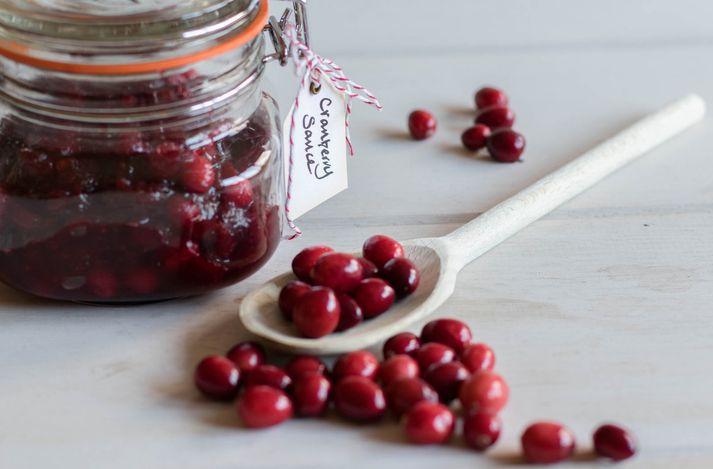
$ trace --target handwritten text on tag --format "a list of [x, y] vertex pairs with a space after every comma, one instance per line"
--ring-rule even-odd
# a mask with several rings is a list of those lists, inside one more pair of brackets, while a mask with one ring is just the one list
[[288, 182], [288, 208], [290, 217], [294, 220], [344, 190], [348, 187], [346, 135], [345, 121], [347, 110], [346, 100], [343, 94], [336, 90], [328, 80], [322, 80], [321, 89], [315, 94], [308, 86], [301, 89], [297, 101], [298, 105], [292, 108], [283, 125], [285, 157], [285, 177]]

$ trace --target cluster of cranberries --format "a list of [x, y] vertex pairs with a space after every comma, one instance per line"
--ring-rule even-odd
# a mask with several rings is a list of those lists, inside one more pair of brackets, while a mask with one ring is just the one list
[[206, 397], [222, 400], [231, 400], [237, 396], [237, 411], [245, 426], [255, 428], [267, 427], [283, 422], [295, 414], [302, 417], [316, 417], [324, 414], [332, 401], [337, 412], [346, 419], [357, 422], [375, 422], [384, 417], [389, 408], [395, 417], [402, 417], [404, 431], [408, 440], [416, 444], [439, 444], [447, 442], [454, 433], [456, 418], [449, 405], [457, 399], [464, 413], [464, 435], [468, 444], [478, 450], [484, 450], [496, 442], [500, 432], [500, 421], [497, 414], [508, 401], [508, 387], [504, 380], [492, 371], [495, 361], [494, 353], [486, 344], [472, 342], [472, 333], [466, 324], [452, 319], [439, 319], [425, 325], [420, 336], [405, 332], [395, 335], [384, 343], [382, 363], [370, 352], [363, 350], [348, 353], [338, 358], [330, 373], [321, 359], [308, 356], [295, 356], [284, 369], [265, 363], [265, 353], [259, 345], [249, 342], [236, 345], [224, 356], [209, 356], [199, 363], [194, 376], [195, 385]]
[[[260, 107], [240, 128], [230, 122], [204, 129], [190, 130], [168, 125], [157, 130], [131, 131], [119, 128], [115, 133], [85, 130], [60, 130], [6, 116], [0, 123], [0, 281], [40, 296], [75, 301], [110, 302], [144, 301], [186, 296], [230, 284], [257, 270], [275, 250], [280, 235], [278, 201], [274, 200], [273, 164], [259, 166], [259, 158], [271, 145], [271, 125], [269, 113]], [[73, 102], [90, 107], [108, 101], [131, 108], [152, 105], [163, 100], [186, 97], [188, 76], [157, 85], [149, 91], [126, 96], [72, 97]]]
[[[486, 87], [481, 89], [475, 94], [476, 112], [475, 125], [467, 129], [462, 135], [461, 140], [466, 149], [473, 151], [479, 151], [486, 147], [491, 157], [496, 161], [511, 163], [519, 160], [525, 148], [526, 143], [523, 135], [513, 130], [512, 127], [515, 121], [515, 114], [508, 106], [508, 97], [503, 91], [492, 87]], [[438, 127], [435, 117], [429, 112], [424, 110], [416, 110], [409, 115], [408, 123], [410, 133], [415, 140], [423, 140], [432, 136]]]
[[[383, 344], [383, 361], [364, 349], [339, 356], [331, 371], [321, 359], [310, 356], [296, 356], [283, 368], [265, 363], [265, 352], [261, 346], [252, 342], [243, 342], [230, 349], [225, 357], [215, 355], [204, 358], [195, 369], [194, 383], [207, 398], [230, 401], [237, 397], [237, 412], [246, 428], [262, 428], [277, 425], [292, 417], [319, 417], [325, 415], [332, 402], [338, 414], [350, 421], [365, 423], [380, 421], [389, 410], [393, 416], [401, 419], [406, 440], [419, 445], [448, 443], [455, 431], [457, 418], [454, 409], [460, 409], [463, 422], [463, 437], [468, 446], [478, 451], [486, 450], [498, 441], [502, 425], [497, 413], [508, 403], [509, 387], [500, 375], [494, 372], [495, 358], [493, 350], [486, 344], [473, 342], [471, 331], [467, 325], [455, 319], [438, 319], [425, 324], [419, 336], [408, 332], [398, 333]], [[530, 425], [521, 436], [524, 459], [531, 463], [552, 463], [566, 460], [573, 455], [575, 444], [571, 431], [558, 423], [542, 421]], [[630, 458], [636, 452], [636, 442], [631, 434], [618, 426], [606, 424], [594, 432], [594, 447], [597, 454], [615, 461]]]
[[344, 331], [355, 326], [364, 320], [372, 319], [386, 312], [393, 304], [397, 297], [404, 297], [414, 292], [419, 284], [420, 274], [413, 262], [405, 258], [403, 246], [391, 237], [376, 235], [366, 240], [363, 246], [363, 257], [358, 258], [349, 254], [335, 252], [332, 248], [325, 246], [315, 246], [304, 249], [292, 261], [292, 270], [299, 280], [292, 281], [283, 287], [279, 296], [279, 307], [285, 319], [293, 322], [298, 332], [306, 338], [318, 338], [336, 331]]

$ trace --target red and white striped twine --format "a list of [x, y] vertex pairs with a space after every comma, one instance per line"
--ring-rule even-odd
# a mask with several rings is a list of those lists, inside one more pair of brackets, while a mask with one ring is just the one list
[[[320, 83], [320, 78], [323, 74], [330, 80], [335, 89], [344, 94], [347, 98], [345, 123], [346, 133], [346, 141], [350, 155], [355, 155], [350, 134], [350, 118], [352, 111], [352, 100], [356, 99], [379, 110], [384, 109], [378, 99], [363, 86], [346, 77], [344, 70], [331, 60], [319, 56], [299, 39], [295, 24], [289, 23], [284, 28], [283, 35], [288, 45], [295, 69], [295, 73], [302, 76], [300, 84], [300, 90], [305, 89], [313, 83], [318, 87]], [[288, 225], [293, 232], [287, 239], [293, 239], [302, 234], [290, 214], [290, 202], [292, 198], [293, 172], [294, 134], [296, 127], [296, 115], [300, 104], [298, 91], [291, 116], [289, 140], [289, 163], [285, 212]]]

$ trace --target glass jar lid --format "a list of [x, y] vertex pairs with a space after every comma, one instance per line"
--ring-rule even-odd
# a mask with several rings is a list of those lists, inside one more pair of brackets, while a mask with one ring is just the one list
[[150, 73], [185, 65], [223, 53], [247, 43], [260, 34], [267, 22], [268, 15], [267, 0], [0, 0], [0, 54], [22, 63], [64, 72], [100, 75]]

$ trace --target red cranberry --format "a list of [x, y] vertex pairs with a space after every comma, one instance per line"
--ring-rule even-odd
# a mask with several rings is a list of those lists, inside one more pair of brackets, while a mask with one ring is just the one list
[[439, 399], [437, 392], [426, 382], [416, 377], [405, 378], [392, 382], [386, 389], [387, 400], [390, 408], [395, 415], [399, 417], [410, 409], [415, 404], [422, 401], [437, 403]]
[[462, 134], [461, 139], [465, 148], [472, 151], [478, 151], [485, 147], [487, 139], [491, 133], [490, 127], [482, 124], [477, 124], [474, 126], [469, 128]]
[[333, 370], [333, 376], [335, 383], [349, 376], [360, 376], [372, 380], [376, 380], [379, 370], [379, 361], [373, 354], [365, 350], [359, 350], [342, 355], [335, 364]]
[[538, 422], [529, 426], [521, 436], [521, 440], [524, 456], [529, 463], [540, 464], [549, 464], [563, 461], [570, 458], [573, 454], [575, 449], [575, 440], [573, 435], [569, 429], [558, 423], [552, 422]]
[[488, 138], [487, 145], [490, 154], [493, 159], [499, 162], [511, 163], [519, 160], [525, 149], [526, 143], [525, 139], [522, 134], [509, 129], [501, 129], [496, 131]]
[[280, 310], [286, 320], [291, 321], [292, 319], [292, 311], [297, 300], [305, 293], [311, 290], [311, 286], [301, 281], [291, 281], [283, 287], [280, 292], [278, 302]]
[[493, 87], [483, 87], [475, 94], [475, 101], [477, 109], [481, 109], [493, 106], [508, 106], [508, 96], [502, 91]]
[[180, 158], [183, 152], [181, 146], [173, 142], [163, 142], [156, 147], [153, 153], [149, 155], [148, 162], [154, 175], [161, 179], [168, 179], [175, 175], [179, 168]]
[[330, 381], [320, 373], [308, 372], [298, 377], [293, 386], [292, 393], [296, 414], [303, 417], [316, 417], [322, 415], [327, 409], [330, 397], [331, 385]]
[[372, 262], [365, 258], [361, 257], [357, 259], [362, 266], [363, 274], [363, 278], [368, 278], [375, 277], [378, 273], [378, 269]]
[[383, 350], [383, 355], [385, 359], [387, 359], [394, 355], [403, 354], [413, 354], [421, 345], [419, 337], [414, 334], [408, 332], [404, 332], [395, 335], [390, 338], [384, 343]]
[[409, 116], [408, 121], [408, 125], [410, 133], [415, 140], [424, 140], [432, 136], [435, 132], [438, 124], [432, 114], [424, 110], [415, 110]]
[[419, 364], [420, 368], [422, 372], [426, 372], [434, 365], [453, 361], [455, 359], [456, 355], [452, 348], [439, 343], [432, 342], [427, 344], [422, 345], [419, 349], [414, 352], [414, 356]]
[[339, 303], [335, 294], [331, 289], [322, 287], [315, 287], [310, 291], [305, 293], [298, 299], [293, 308], [293, 321], [299, 333], [303, 336], [309, 338], [319, 338], [334, 332], [338, 324], [340, 315], [340, 308]]
[[107, 270], [93, 270], [87, 277], [87, 286], [89, 287], [93, 294], [100, 298], [105, 299], [116, 297], [119, 289], [119, 282], [115, 274]]
[[268, 386], [261, 385], [248, 388], [244, 391], [238, 400], [237, 407], [237, 411], [245, 426], [252, 428], [263, 428], [273, 426], [281, 423], [290, 418], [293, 412], [293, 407], [291, 402], [287, 395], [279, 389]]
[[380, 274], [394, 289], [397, 295], [404, 297], [414, 292], [418, 287], [420, 280], [420, 273], [414, 263], [408, 259], [403, 257], [398, 257], [388, 261], [383, 267]]
[[292, 381], [288, 374], [278, 367], [273, 365], [263, 364], [251, 370], [248, 374], [245, 382], [247, 387], [262, 385], [270, 386], [278, 389], [285, 390], [291, 385]]
[[293, 358], [286, 367], [287, 374], [294, 380], [307, 373], [312, 373], [327, 374], [327, 367], [323, 361], [316, 357], [304, 355], [300, 355]]
[[252, 186], [249, 180], [244, 179], [222, 187], [221, 200], [231, 204], [238, 208], [247, 208], [253, 200], [253, 191]]
[[331, 288], [338, 293], [344, 293], [352, 291], [359, 283], [362, 279], [363, 275], [363, 270], [361, 265], [354, 256], [342, 253], [327, 253], [320, 257], [317, 261], [312, 271], [312, 278], [315, 284]]
[[395, 291], [390, 285], [383, 280], [378, 278], [369, 278], [361, 281], [354, 291], [353, 298], [360, 307], [363, 313], [364, 319], [370, 319], [380, 315], [387, 311], [393, 304], [395, 300]]
[[484, 451], [496, 443], [500, 435], [502, 427], [501, 419], [497, 415], [493, 414], [473, 413], [475, 414], [469, 414], [464, 417], [464, 425], [463, 430], [464, 438], [467, 444], [478, 451]]
[[334, 400], [337, 411], [343, 416], [351, 420], [362, 422], [378, 420], [383, 416], [386, 410], [386, 403], [383, 391], [376, 383], [369, 379], [361, 376], [348, 376], [337, 383], [334, 392]]
[[455, 418], [452, 412], [445, 406], [439, 403], [425, 402], [419, 402], [410, 409], [406, 414], [404, 425], [404, 431], [409, 441], [415, 444], [441, 444], [447, 442], [453, 434], [455, 423]]
[[404, 378], [413, 378], [419, 376], [419, 370], [418, 363], [408, 355], [401, 354], [393, 356], [382, 363], [380, 368], [379, 375], [382, 384], [386, 389], [392, 383]]
[[383, 267], [388, 261], [397, 257], [404, 257], [404, 250], [402, 245], [397, 241], [387, 236], [381, 235], [374, 235], [367, 239], [363, 246], [363, 256], [374, 264], [379, 269]]
[[491, 371], [482, 371], [473, 375], [463, 383], [460, 389], [459, 396], [463, 409], [467, 412], [492, 413], [497, 413], [506, 405], [509, 395], [509, 389], [506, 383], [501, 376]]
[[192, 156], [182, 163], [179, 176], [182, 187], [187, 191], [200, 194], [206, 193], [212, 186], [215, 180], [215, 174], [211, 162], [205, 158], [197, 156]]
[[221, 356], [214, 355], [204, 358], [198, 365], [194, 374], [194, 381], [197, 388], [207, 397], [220, 400], [228, 400], [232, 398], [237, 394], [240, 377], [240, 372], [233, 362]]
[[493, 350], [487, 345], [483, 343], [475, 343], [467, 346], [461, 353], [460, 360], [471, 373], [475, 373], [479, 371], [488, 371], [493, 369], [495, 364], [495, 356]]
[[475, 120], [476, 124], [484, 125], [494, 130], [512, 127], [515, 121], [515, 115], [511, 109], [505, 106], [495, 106], [486, 108], [479, 111]]
[[448, 404], [456, 398], [463, 382], [469, 378], [470, 374], [466, 368], [460, 363], [456, 362], [449, 362], [447, 363], [439, 364], [433, 367], [425, 374], [424, 378], [437, 392], [441, 402]]
[[258, 343], [247, 341], [238, 344], [234, 346], [227, 352], [226, 356], [243, 372], [248, 372], [256, 368], [265, 362], [265, 352], [263, 347]]
[[153, 269], [140, 267], [129, 273], [125, 281], [127, 287], [136, 294], [143, 295], [148, 295], [154, 292], [158, 288], [160, 280], [157, 272]]
[[292, 261], [292, 269], [296, 276], [302, 281], [310, 283], [312, 282], [311, 273], [318, 259], [324, 254], [335, 251], [330, 247], [326, 246], [314, 246], [303, 249]]
[[472, 339], [472, 333], [469, 327], [464, 323], [458, 320], [452, 319], [439, 319], [430, 322], [425, 325], [421, 332], [421, 339], [422, 343], [434, 342], [443, 344], [452, 348], [455, 352], [460, 353], [469, 345]]
[[595, 432], [593, 436], [594, 448], [595, 452], [600, 456], [608, 458], [614, 461], [619, 461], [627, 459], [633, 456], [637, 450], [637, 443], [633, 435], [626, 430], [618, 426], [610, 424], [606, 424], [599, 427]]
[[347, 294], [341, 293], [337, 295], [340, 306], [340, 311], [341, 311], [338, 325], [336, 331], [345, 331], [355, 326], [363, 321], [364, 317], [362, 310], [355, 300]]

